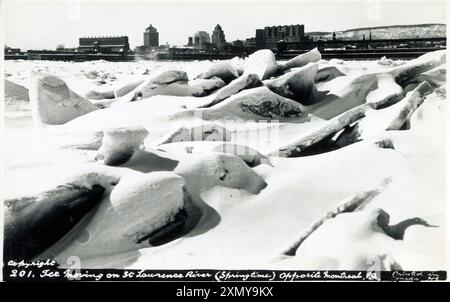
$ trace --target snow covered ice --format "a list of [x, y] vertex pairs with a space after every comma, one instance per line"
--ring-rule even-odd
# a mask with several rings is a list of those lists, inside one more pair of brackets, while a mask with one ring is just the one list
[[[72, 199], [91, 202], [77, 219], [28, 253], [33, 258], [55, 257], [63, 266], [69, 256], [77, 255], [86, 268], [191, 269], [283, 269], [366, 270], [374, 258], [379, 259], [384, 270], [445, 270], [447, 258], [445, 225], [446, 221], [446, 88], [445, 51], [437, 51], [409, 61], [381, 59], [370, 61], [323, 60], [318, 49], [280, 63], [270, 50], [260, 50], [244, 59], [236, 58], [226, 61], [164, 62], [143, 61], [129, 62], [91, 62], [5, 61], [5, 104], [5, 195], [12, 225], [20, 222], [16, 216], [43, 208], [49, 219], [40, 221], [49, 229], [56, 229], [54, 211]], [[22, 220], [24, 239], [33, 236]], [[62, 212], [62, 218], [71, 215], [70, 209]]]
[[102, 143], [97, 155], [96, 159], [103, 160], [104, 164], [109, 165], [117, 165], [128, 161], [140, 147], [147, 136], [149, 131], [142, 127], [129, 127], [127, 128], [120, 128], [108, 129], [104, 131]]

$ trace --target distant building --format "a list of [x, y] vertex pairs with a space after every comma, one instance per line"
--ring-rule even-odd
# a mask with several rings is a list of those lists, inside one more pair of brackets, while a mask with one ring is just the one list
[[78, 52], [87, 52], [108, 53], [120, 52], [122, 53], [130, 51], [129, 41], [127, 36], [120, 36], [116, 37], [85, 37], [79, 38], [79, 43]]
[[[143, 34], [144, 45], [135, 47], [135, 52], [140, 55], [144, 55], [146, 56], [151, 55], [151, 56], [155, 55], [155, 51], [160, 48], [159, 43], [159, 34], [156, 28], [154, 27], [150, 24], [150, 26], [146, 28]], [[164, 46], [161, 47], [164, 48]]]
[[298, 25], [288, 25], [278, 26], [264, 27], [264, 29], [257, 29], [255, 36], [255, 43], [258, 48], [276, 48], [277, 43], [281, 41], [290, 42], [299, 42], [303, 40], [305, 36], [304, 31], [304, 25], [296, 24]]
[[210, 45], [211, 43], [210, 35], [205, 31], [198, 31], [194, 36], [194, 46], [197, 48], [204, 48], [208, 47], [209, 43]]
[[20, 52], [20, 48], [12, 48], [10, 47], [5, 45], [4, 49], [4, 53], [7, 54], [19, 54]]
[[146, 28], [143, 35], [144, 35], [144, 47], [158, 47], [159, 45], [159, 34], [156, 28], [154, 28], [150, 23], [150, 26]]
[[232, 42], [232, 46], [235, 47], [244, 47], [244, 42], [241, 40], [236, 40]]
[[191, 36], [188, 37], [188, 42], [187, 46], [193, 46], [194, 45], [193, 42], [193, 37]]
[[250, 38], [246, 39], [243, 43], [244, 47], [249, 48], [256, 48], [256, 38]]
[[59, 52], [76, 52], [77, 50], [77, 48], [66, 48], [64, 44], [57, 44], [56, 51]]
[[258, 48], [264, 48], [266, 44], [265, 35], [264, 37], [265, 31], [262, 29], [256, 29], [255, 40], [255, 46]]
[[212, 43], [215, 44], [218, 49], [222, 49], [226, 44], [225, 34], [224, 33], [220, 25], [218, 24], [217, 24], [213, 32], [212, 37]]

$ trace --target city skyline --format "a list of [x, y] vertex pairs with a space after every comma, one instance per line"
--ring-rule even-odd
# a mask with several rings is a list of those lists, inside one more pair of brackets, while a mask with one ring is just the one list
[[[179, 46], [187, 44], [187, 39], [194, 32], [205, 31], [212, 35], [215, 25], [220, 24], [226, 36], [226, 41], [244, 40], [255, 36], [255, 30], [268, 25], [305, 24], [305, 32], [318, 31], [336, 31], [362, 27], [428, 23], [445, 23], [446, 19], [445, 13], [446, 3], [442, 1], [387, 1], [350, 1], [346, 2], [326, 1], [315, 2], [299, 1], [288, 1], [279, 3], [250, 1], [239, 3], [235, 1], [196, 2], [182, 1], [161, 3], [153, 1], [141, 1], [133, 3], [99, 1], [98, 2], [73, 1], [40, 1], [31, 3], [27, 1], [3, 2], [2, 13], [4, 17], [4, 41], [6, 45], [26, 49], [53, 49], [59, 44], [63, 44], [67, 47], [77, 47], [79, 37], [96, 36], [129, 36], [131, 48], [143, 45], [142, 33], [151, 23], [159, 32], [159, 43]], [[338, 4], [342, 12], [342, 6], [346, 6], [345, 15], [335, 15], [333, 8]], [[411, 13], [420, 11], [420, 15]], [[317, 19], [316, 14], [323, 17]], [[400, 9], [403, 14], [397, 14]], [[29, 28], [33, 29], [31, 34]]]

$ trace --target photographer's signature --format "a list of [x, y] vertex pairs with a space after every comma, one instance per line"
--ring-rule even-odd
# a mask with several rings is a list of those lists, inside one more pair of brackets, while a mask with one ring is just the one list
[[440, 276], [438, 273], [434, 272], [412, 271], [394, 271], [392, 275], [392, 281], [426, 281], [424, 280], [431, 281], [436, 281], [440, 280]]

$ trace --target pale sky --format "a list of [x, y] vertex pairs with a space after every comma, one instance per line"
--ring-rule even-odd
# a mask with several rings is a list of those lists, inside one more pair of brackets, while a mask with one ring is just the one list
[[58, 44], [63, 44], [67, 47], [77, 47], [79, 36], [92, 36], [127, 35], [132, 48], [143, 44], [143, 31], [150, 23], [159, 30], [160, 44], [167, 42], [171, 45], [183, 45], [187, 43], [187, 38], [199, 30], [211, 32], [218, 22], [224, 30], [227, 41], [254, 37], [256, 28], [273, 25], [305, 24], [305, 31], [329, 31], [371, 26], [429, 23], [446, 23], [446, 0], [381, 1], [377, 0], [343, 1], [332, 0], [324, 1], [307, 1], [293, 0], [275, 1], [239, 0], [194, 1], [190, 0], [148, 1], [123, 1], [101, 0], [91, 1], [73, 0], [45, 1], [17, 0], [0, 0], [2, 4], [2, 17], [4, 29], [4, 42], [9, 46], [24, 49], [55, 49]]

